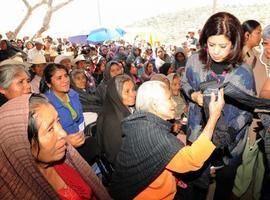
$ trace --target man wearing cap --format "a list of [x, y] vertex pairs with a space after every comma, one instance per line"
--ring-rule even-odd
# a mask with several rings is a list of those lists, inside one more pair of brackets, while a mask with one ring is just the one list
[[45, 53], [45, 51], [43, 49], [44, 42], [43, 42], [42, 38], [38, 38], [34, 41], [35, 47], [33, 48], [28, 51], [28, 56], [27, 60], [30, 64], [31, 63], [35, 56], [39, 54], [42, 55], [46, 54]]
[[96, 81], [92, 74], [92, 73], [91, 69], [87, 68], [86, 60], [84, 56], [81, 54], [79, 55], [73, 60], [73, 64], [75, 67], [75, 68], [84, 70], [84, 72], [87, 78], [87, 82], [89, 87], [89, 90], [91, 93], [95, 93], [96, 89]]
[[74, 59], [73, 60], [73, 66], [78, 69], [82, 69], [85, 70], [86, 64], [86, 60], [84, 56], [85, 55], [80, 54]]
[[69, 73], [70, 73], [72, 69], [72, 65], [71, 62], [73, 58], [73, 55], [66, 54], [63, 54], [56, 56], [54, 60], [54, 63], [59, 64], [60, 64], [64, 65], [67, 69]]
[[30, 83], [32, 88], [32, 92], [35, 93], [40, 93], [39, 86], [40, 88], [40, 82], [43, 75], [44, 70], [46, 65], [46, 60], [44, 55], [40, 54], [36, 54], [33, 58], [31, 64], [32, 64], [31, 69], [34, 73], [35, 74], [34, 77]]

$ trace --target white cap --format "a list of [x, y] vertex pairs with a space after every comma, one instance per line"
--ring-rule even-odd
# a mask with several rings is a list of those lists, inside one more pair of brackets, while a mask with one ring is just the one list
[[37, 43], [44, 45], [44, 42], [42, 38], [36, 38], [34, 41], [35, 45]]
[[73, 60], [73, 64], [75, 64], [80, 61], [85, 61], [86, 60], [84, 56], [85, 55], [80, 54], [74, 59]]
[[32, 58], [30, 63], [33, 64], [42, 64], [46, 63], [46, 60], [44, 55], [40, 54], [37, 54]]
[[62, 60], [69, 59], [71, 62], [73, 58], [73, 56], [69, 55], [62, 54], [57, 56], [56, 56], [54, 60], [54, 63], [59, 64], [60, 64]]

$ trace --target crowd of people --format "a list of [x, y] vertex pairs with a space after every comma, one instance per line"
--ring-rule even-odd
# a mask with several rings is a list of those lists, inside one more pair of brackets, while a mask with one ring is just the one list
[[134, 41], [134, 45], [124, 41], [106, 41], [101, 44], [74, 44], [65, 39], [37, 38], [32, 41], [27, 38], [10, 40], [0, 38], [0, 199], [140, 199], [144, 200], [165, 199], [206, 200], [211, 182], [215, 183], [213, 200], [234, 199], [270, 199], [268, 187], [270, 180], [270, 139], [269, 135], [270, 119], [270, 42], [270, 25], [263, 28], [258, 21], [252, 19], [241, 23], [232, 13], [220, 12], [209, 17], [196, 38], [194, 31], [189, 31], [186, 40], [181, 46], [169, 45], [154, 46], [144, 41]]

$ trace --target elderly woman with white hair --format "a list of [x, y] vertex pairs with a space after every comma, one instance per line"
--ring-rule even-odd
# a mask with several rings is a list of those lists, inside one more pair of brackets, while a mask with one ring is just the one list
[[199, 138], [190, 146], [185, 146], [170, 132], [171, 128], [171, 123], [166, 120], [175, 118], [175, 110], [176, 104], [172, 98], [171, 94], [166, 85], [159, 81], [150, 81], [142, 84], [138, 90], [136, 101], [136, 110], [134, 114], [129, 116], [122, 121], [122, 132], [124, 136], [120, 151], [117, 155], [115, 169], [109, 190], [113, 198], [118, 199], [173, 199], [176, 193], [176, 179], [172, 173], [183, 173], [198, 170], [209, 157], [215, 148], [215, 146], [211, 141], [214, 129], [224, 104], [223, 90], [218, 92], [218, 97], [216, 101], [214, 94], [211, 94], [211, 101], [209, 105], [210, 117], [206, 125]]
[[26, 64], [21, 62], [10, 59], [6, 59], [6, 60], [0, 63], [0, 106], [1, 106], [8, 101], [14, 98], [22, 95], [25, 94], [31, 93], [30, 76], [26, 68]]

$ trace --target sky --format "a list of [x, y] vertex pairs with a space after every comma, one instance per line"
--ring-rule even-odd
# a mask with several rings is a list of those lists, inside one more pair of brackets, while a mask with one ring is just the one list
[[[100, 26], [123, 27], [138, 20], [164, 13], [174, 12], [175, 11], [192, 7], [206, 5], [212, 6], [213, 0], [188, 0], [190, 1], [182, 0], [74, 0], [74, 1], [54, 13], [51, 21], [50, 28], [44, 35], [59, 36], [65, 37], [75, 35], [84, 34], [88, 34], [90, 30]], [[10, 30], [14, 31], [26, 12], [26, 8], [22, 0], [0, 0], [1, 9], [0, 16], [0, 33], [3, 34]], [[32, 35], [40, 28], [45, 13], [46, 7], [43, 6], [34, 11], [31, 17], [20, 32], [19, 36]], [[270, 0], [217, 0], [218, 5], [223, 4], [237, 4], [270, 3]], [[31, 5], [40, 0], [28, 0]], [[56, 2], [63, 2], [63, 0], [53, 0]]]

